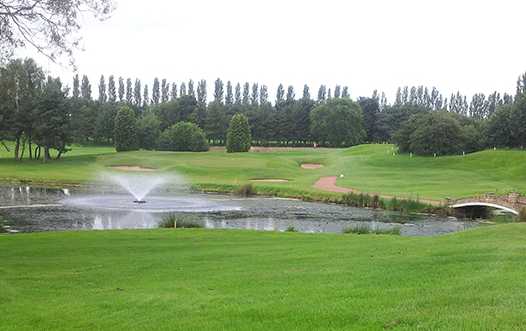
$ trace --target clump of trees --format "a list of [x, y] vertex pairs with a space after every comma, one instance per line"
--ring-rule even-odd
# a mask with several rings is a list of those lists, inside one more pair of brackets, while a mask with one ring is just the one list
[[188, 151], [197, 152], [208, 151], [209, 147], [203, 130], [193, 123], [187, 122], [178, 122], [178, 123], [167, 129], [160, 135], [160, 149], [168, 151]]
[[114, 136], [115, 147], [117, 152], [137, 150], [138, 149], [137, 136], [137, 132], [136, 119], [134, 114], [132, 110], [124, 105], [117, 113], [115, 120], [115, 138]]
[[251, 142], [252, 140], [248, 120], [243, 114], [237, 114], [233, 116], [228, 129], [227, 138], [226, 148], [228, 153], [239, 152], [248, 152], [251, 147]]

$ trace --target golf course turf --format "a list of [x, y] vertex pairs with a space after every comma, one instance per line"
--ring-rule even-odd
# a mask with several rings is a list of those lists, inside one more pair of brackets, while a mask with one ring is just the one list
[[375, 330], [496, 330], [521, 329], [524, 325], [526, 310], [524, 292], [526, 224], [506, 224], [435, 237], [406, 237], [383, 235], [277, 233], [228, 230], [180, 229], [38, 233], [0, 236], [0, 330], [29, 330], [42, 329], [65, 330], [79, 329], [84, 330], [110, 329], [123, 330], [308, 330], [313, 329], [336, 330], [366, 329]]
[[[292, 197], [303, 197], [322, 200], [338, 193], [324, 192], [312, 186], [322, 176], [338, 176], [337, 185], [362, 191], [400, 197], [441, 200], [445, 198], [467, 197], [488, 192], [503, 194], [514, 191], [526, 194], [526, 172], [524, 168], [526, 153], [519, 150], [488, 150], [463, 156], [431, 157], [411, 157], [407, 155], [393, 155], [394, 145], [383, 144], [354, 146], [348, 149], [318, 149], [306, 148], [279, 150], [273, 148], [266, 152], [258, 152], [229, 154], [221, 150], [199, 153], [142, 151], [117, 153], [110, 147], [84, 147], [76, 146], [61, 160], [43, 164], [39, 161], [24, 160], [20, 162], [12, 160], [12, 156], [4, 151], [0, 155], [0, 181], [16, 181], [21, 180], [38, 183], [59, 185], [84, 183], [95, 180], [100, 171], [108, 170], [112, 166], [140, 166], [157, 169], [163, 172], [175, 172], [184, 176], [194, 187], [208, 190], [231, 191], [243, 184], [252, 183], [260, 193]], [[324, 165], [317, 169], [305, 169], [300, 166], [305, 163]], [[254, 179], [271, 181], [250, 181]]]

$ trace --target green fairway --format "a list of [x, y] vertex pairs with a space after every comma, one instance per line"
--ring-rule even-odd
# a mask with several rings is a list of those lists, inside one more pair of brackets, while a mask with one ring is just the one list
[[[13, 161], [10, 154], [2, 152], [0, 160], [0, 180], [24, 180], [49, 184], [82, 183], [96, 179], [98, 172], [112, 165], [137, 165], [151, 167], [167, 172], [176, 172], [183, 175], [196, 187], [208, 189], [229, 191], [254, 179], [285, 179], [289, 182], [273, 183], [258, 182], [254, 184], [261, 193], [322, 199], [337, 194], [321, 192], [311, 186], [322, 176], [345, 176], [338, 179], [338, 185], [364, 191], [404, 197], [436, 199], [463, 197], [489, 192], [500, 194], [515, 191], [526, 193], [526, 173], [523, 168], [526, 163], [526, 152], [515, 150], [484, 151], [464, 156], [434, 157], [410, 157], [406, 155], [393, 155], [393, 145], [361, 145], [348, 149], [313, 149], [275, 150], [268, 152], [259, 152], [228, 154], [221, 150], [214, 150], [206, 153], [164, 152], [139, 151], [135, 152], [117, 153], [110, 147], [84, 147], [76, 146], [61, 160], [43, 164], [37, 161]], [[322, 163], [323, 168], [313, 170], [301, 169], [301, 163]]]
[[439, 237], [405, 237], [382, 235], [311, 234], [209, 230], [155, 230], [43, 233], [0, 236], [0, 330], [34, 330], [38, 329], [71, 330], [119, 329], [124, 330], [308, 330], [312, 329], [345, 330], [355, 329], [494, 330], [522, 329], [526, 320], [526, 301], [524, 297], [524, 276], [526, 272], [524, 243], [526, 224], [510, 224], [477, 229]]

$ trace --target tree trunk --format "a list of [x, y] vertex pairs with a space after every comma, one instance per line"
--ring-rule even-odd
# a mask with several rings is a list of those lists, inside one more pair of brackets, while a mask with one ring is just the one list
[[29, 150], [29, 159], [33, 159], [32, 143], [32, 140], [30, 135], [29, 140], [29, 146], [28, 144]]
[[35, 149], [35, 159], [38, 160], [40, 159], [40, 154], [41, 148], [38, 144], [37, 147]]
[[48, 146], [45, 146], [44, 149], [44, 157], [43, 161], [44, 163], [51, 159], [50, 152], [50, 150]]
[[16, 137], [16, 141], [14, 153], [15, 160], [19, 160], [20, 141], [20, 137]]
[[24, 138], [22, 141], [22, 149], [20, 155], [20, 160], [22, 160], [24, 156], [26, 147], [27, 138]]
[[10, 152], [9, 148], [8, 147], [3, 140], [1, 143], [8, 153], [9, 152]]

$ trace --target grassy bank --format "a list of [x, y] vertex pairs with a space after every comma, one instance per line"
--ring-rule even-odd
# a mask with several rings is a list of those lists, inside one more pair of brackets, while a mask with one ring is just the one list
[[178, 330], [292, 330], [319, 329], [342, 330], [356, 329], [499, 330], [521, 329], [526, 321], [526, 302], [523, 297], [525, 266], [524, 240], [526, 229], [525, 224], [510, 224], [483, 228], [432, 238], [411, 238], [387, 235], [316, 234], [180, 229], [44, 233], [0, 236], [0, 330], [71, 329], [95, 330], [99, 329], [134, 330], [155, 329]]
[[[43, 164], [37, 161], [27, 161], [17, 162], [11, 159], [11, 155], [4, 152], [0, 154], [0, 181], [23, 180], [51, 184], [72, 184], [83, 183], [96, 179], [98, 172], [114, 165], [137, 165], [156, 168], [160, 171], [181, 173], [194, 187], [217, 191], [231, 191], [253, 179], [285, 179], [287, 182], [273, 183], [259, 182], [253, 183], [259, 193], [319, 200], [330, 200], [341, 195], [322, 191], [311, 187], [322, 176], [345, 175], [336, 182], [340, 186], [354, 188], [360, 191], [407, 198], [433, 199], [437, 200], [475, 195], [487, 192], [505, 193], [511, 191], [526, 193], [526, 173], [523, 168], [526, 163], [526, 151], [485, 151], [464, 156], [438, 157], [410, 157], [406, 155], [393, 155], [393, 145], [362, 145], [347, 149], [297, 149], [293, 150], [231, 154], [218, 150], [202, 153], [183, 153], [142, 151], [122, 153], [116, 153], [110, 147], [86, 147], [76, 146], [61, 160]], [[324, 167], [312, 170], [302, 169], [301, 163], [322, 163]]]

